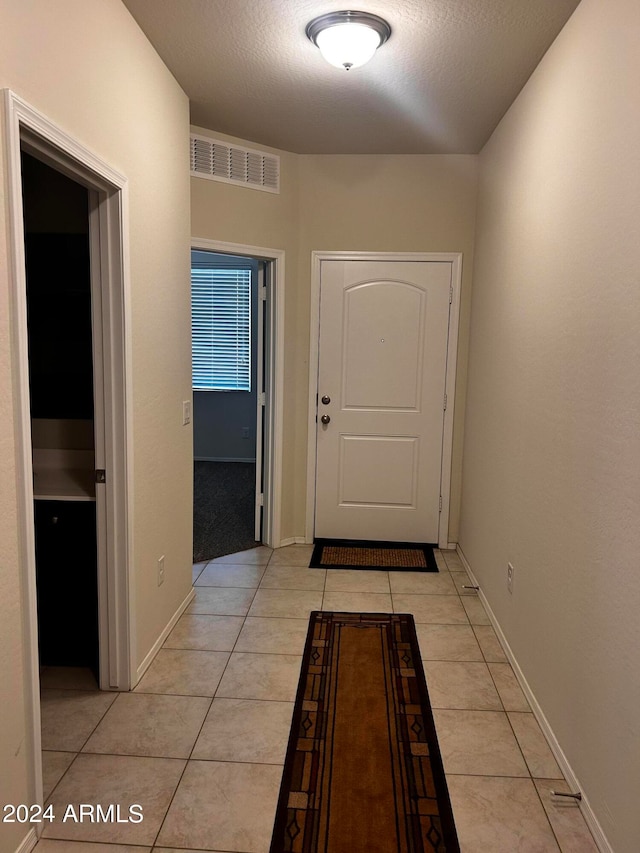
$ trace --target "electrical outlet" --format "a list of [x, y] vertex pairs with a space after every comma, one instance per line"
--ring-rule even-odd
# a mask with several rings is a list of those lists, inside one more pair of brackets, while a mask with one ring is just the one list
[[188, 425], [191, 421], [191, 400], [187, 400], [183, 402], [183, 425]]
[[157, 576], [157, 583], [159, 587], [163, 584], [165, 575], [165, 556], [163, 555], [158, 559]]
[[242, 438], [245, 439], [249, 439], [249, 427], [243, 427], [242, 430]]
[[508, 563], [507, 570], [507, 588], [509, 593], [513, 593], [514, 570], [514, 566], [510, 563]]

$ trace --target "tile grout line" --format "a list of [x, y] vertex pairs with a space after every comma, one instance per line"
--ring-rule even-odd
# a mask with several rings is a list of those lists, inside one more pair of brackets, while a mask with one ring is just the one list
[[[109, 751], [101, 752], [91, 752], [83, 753], [83, 755], [94, 756], [102, 756], [114, 758], [126, 758], [177, 761], [189, 763], [195, 761], [199, 761], [211, 763], [238, 764], [245, 764], [251, 766], [283, 766], [284, 762], [252, 761], [237, 761], [225, 759], [209, 758], [192, 758], [193, 748], [192, 746], [189, 757], [163, 754], [158, 754], [114, 752]], [[249, 700], [252, 701], [279, 701], [277, 700]], [[196, 741], [199, 738], [202, 726], [196, 737]], [[295, 704], [285, 702], [284, 704]]]
[[[474, 773], [463, 773], [456, 772], [452, 773], [445, 773], [446, 776], [456, 776], [476, 778], [480, 777], [485, 778], [500, 778], [527, 781], [534, 781], [533, 777], [513, 775], [504, 773], [500, 774]], [[538, 781], [542, 781], [540, 778]]]
[[[97, 722], [91, 730], [88, 736], [85, 738], [80, 747], [76, 752], [76, 754], [80, 754], [84, 747], [95, 732], [97, 728], [118, 699], [120, 695], [120, 692], [112, 691], [82, 691], [84, 692], [98, 695], [101, 693], [110, 693], [114, 692], [116, 694], [113, 700], [109, 704], [108, 706], [100, 716]], [[41, 747], [41, 751], [66, 751], [64, 750], [45, 750]], [[56, 689], [54, 688], [44, 688], [47, 689]]]
[[[531, 771], [518, 738], [509, 718], [509, 713], [506, 708], [488, 661], [484, 662], [503, 710], [504, 715], [515, 740], [516, 745], [524, 763], [528, 775], [524, 777], [503, 777], [490, 774], [490, 778], [518, 778], [527, 779], [531, 784], [540, 803], [545, 819], [551, 830], [554, 839], [557, 845], [559, 853], [562, 853], [562, 849], [543, 803], [532, 776]], [[477, 641], [477, 636], [472, 623], [465, 608], [466, 613]], [[477, 775], [479, 776], [488, 774], [450, 774], [453, 775]], [[458, 595], [461, 604], [464, 608], [462, 597], [458, 591]], [[484, 652], [481, 646], [481, 652], [484, 658]]]
[[[555, 829], [543, 801], [537, 785], [535, 783], [537, 777], [532, 777], [532, 781], [533, 787], [542, 809], [558, 847], [560, 853], [562, 853], [562, 845], [560, 839], [556, 833]], [[562, 782], [567, 784], [563, 776]], [[542, 777], [537, 780], [542, 782]]]
[[[202, 573], [213, 561], [207, 562], [192, 583], [195, 589], [253, 589], [252, 597], [245, 614], [209, 614], [205, 613], [187, 614], [209, 617], [241, 616], [242, 621], [230, 651], [215, 649], [178, 648], [174, 650], [197, 651], [208, 653], [222, 653], [229, 654], [212, 696], [195, 697], [191, 694], [175, 694], [166, 692], [149, 694], [144, 691], [138, 691], [147, 695], [182, 696], [189, 698], [202, 698], [208, 700], [207, 710], [187, 758], [172, 759], [184, 761], [184, 766], [169, 802], [160, 821], [158, 830], [150, 847], [142, 846], [141, 849], [156, 850], [159, 838], [186, 772], [191, 762], [202, 761], [221, 764], [259, 766], [277, 766], [283, 768], [282, 764], [267, 762], [233, 761], [221, 761], [207, 758], [197, 759], [193, 758], [194, 751], [199, 740], [225, 674], [230, 664], [232, 655], [236, 652], [240, 637], [250, 618], [271, 619], [291, 619], [300, 621], [304, 618], [308, 626], [309, 619], [308, 612], [306, 616], [250, 616], [250, 611], [258, 592], [262, 589], [290, 592], [294, 591], [317, 592], [314, 590], [276, 587], [261, 587], [262, 582], [271, 564], [275, 550], [272, 550], [266, 563], [260, 567], [253, 564], [220, 564], [231, 566], [250, 565], [254, 568], [262, 568], [257, 587], [211, 587], [202, 585], [196, 586], [196, 581], [201, 577]], [[397, 593], [396, 595], [411, 595], [437, 597], [455, 594], [466, 616], [466, 623], [452, 622], [428, 622], [415, 624], [435, 625], [470, 626], [480, 650], [483, 660], [470, 661], [448, 660], [439, 659], [435, 662], [450, 663], [484, 663], [489, 672], [490, 678], [499, 699], [501, 710], [490, 709], [448, 708], [438, 708], [433, 710], [470, 711], [478, 711], [482, 713], [503, 713], [506, 717], [522, 758], [528, 775], [522, 776], [477, 773], [447, 774], [448, 776], [502, 778], [507, 779], [529, 779], [534, 786], [536, 794], [559, 851], [563, 851], [535, 782], [538, 777], [533, 777], [520, 743], [509, 717], [509, 713], [530, 713], [533, 717], [532, 711], [508, 712], [505, 705], [490, 667], [490, 663], [505, 663], [501, 661], [489, 661], [479, 641], [475, 629], [485, 627], [481, 624], [477, 625], [472, 621], [464, 607], [463, 598], [473, 597], [460, 592], [456, 584], [454, 593]], [[115, 698], [108, 706], [79, 750], [72, 753], [73, 759], [49, 794], [49, 800], [78, 757], [119, 697], [118, 693]], [[449, 566], [444, 555], [442, 559], [445, 564], [445, 569], [438, 568], [440, 573], [465, 572], [464, 567]], [[321, 593], [321, 609], [323, 609], [327, 592], [328, 570], [325, 570]], [[391, 613], [395, 612], [394, 594], [391, 590], [391, 575], [387, 570], [386, 574], [389, 587], [388, 595], [391, 601]], [[286, 652], [266, 652], [258, 651], [249, 654], [270, 654], [278, 656], [292, 656]], [[348, 590], [337, 590], [336, 595], [364, 594], [368, 593]], [[142, 758], [168, 758], [168, 756], [131, 755], [127, 757]], [[121, 753], [81, 753], [88, 755], [110, 755], [121, 756]], [[284, 700], [262, 698], [251, 701], [280, 702]], [[282, 565], [282, 568], [297, 568], [299, 567]], [[218, 697], [222, 699], [230, 699], [233, 697]], [[67, 750], [44, 750], [65, 752]], [[116, 844], [108, 840], [105, 844]]]
[[[232, 649], [218, 681], [205, 716], [194, 741], [188, 757], [185, 761], [184, 767], [160, 823], [151, 848], [156, 847], [161, 833], [167, 819], [169, 812], [177, 794], [178, 790], [187, 770], [192, 755], [214, 701], [220, 685], [231, 660], [233, 649]], [[236, 638], [233, 648], [237, 645], [238, 638], [246, 622], [250, 608], [257, 592], [257, 587], [246, 612], [243, 618], [243, 622]], [[268, 560], [264, 567], [261, 577], [264, 575], [269, 562]]]
[[[562, 847], [560, 841], [555, 832], [548, 814], [536, 785], [535, 781], [519, 740], [510, 720], [509, 715], [501, 695], [499, 691], [484, 650], [479, 642], [475, 628], [484, 626], [474, 624], [466, 614], [481, 651], [495, 689], [497, 693], [510, 729], [513, 735], [518, 749], [524, 762], [528, 775], [527, 777], [512, 777], [528, 779], [531, 782], [543, 812], [559, 851], [562, 853]], [[458, 591], [460, 602], [463, 607], [462, 594]], [[448, 564], [445, 557], [445, 561], [450, 572], [454, 570]], [[475, 774], [449, 774], [452, 775], [477, 775]], [[466, 572], [463, 566], [460, 570]], [[500, 778], [512, 778], [510, 777], [497, 777]], [[490, 778], [496, 778], [492, 774]], [[479, 775], [487, 775], [485, 774], [476, 774]], [[467, 612], [465, 607], [465, 613]]]
[[[67, 767], [51, 790], [49, 794], [44, 803], [45, 807], [47, 802], [51, 799], [56, 789], [76, 761], [80, 753], [78, 752], [73, 754], [73, 758]], [[43, 752], [48, 750], [42, 750]]]

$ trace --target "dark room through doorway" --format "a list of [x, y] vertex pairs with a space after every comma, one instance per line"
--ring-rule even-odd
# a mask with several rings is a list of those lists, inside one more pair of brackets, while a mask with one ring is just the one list
[[194, 474], [194, 563], [202, 562], [254, 547], [261, 541], [262, 446], [264, 399], [263, 376], [263, 327], [265, 264], [260, 260], [193, 249], [191, 255]]

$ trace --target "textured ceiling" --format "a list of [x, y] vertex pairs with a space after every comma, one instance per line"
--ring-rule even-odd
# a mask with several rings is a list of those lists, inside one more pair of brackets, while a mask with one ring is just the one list
[[[123, 0], [191, 100], [191, 123], [263, 144], [301, 153], [478, 153], [580, 0], [364, 0], [352, 6], [339, 0]], [[381, 15], [391, 23], [392, 36], [367, 65], [346, 73], [327, 64], [305, 35], [305, 25], [316, 15], [347, 8], [363, 9]]]

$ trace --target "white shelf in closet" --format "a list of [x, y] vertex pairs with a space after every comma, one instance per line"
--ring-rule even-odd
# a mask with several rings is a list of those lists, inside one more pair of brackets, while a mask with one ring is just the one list
[[33, 448], [34, 500], [95, 501], [95, 467], [93, 451], [42, 449]]

